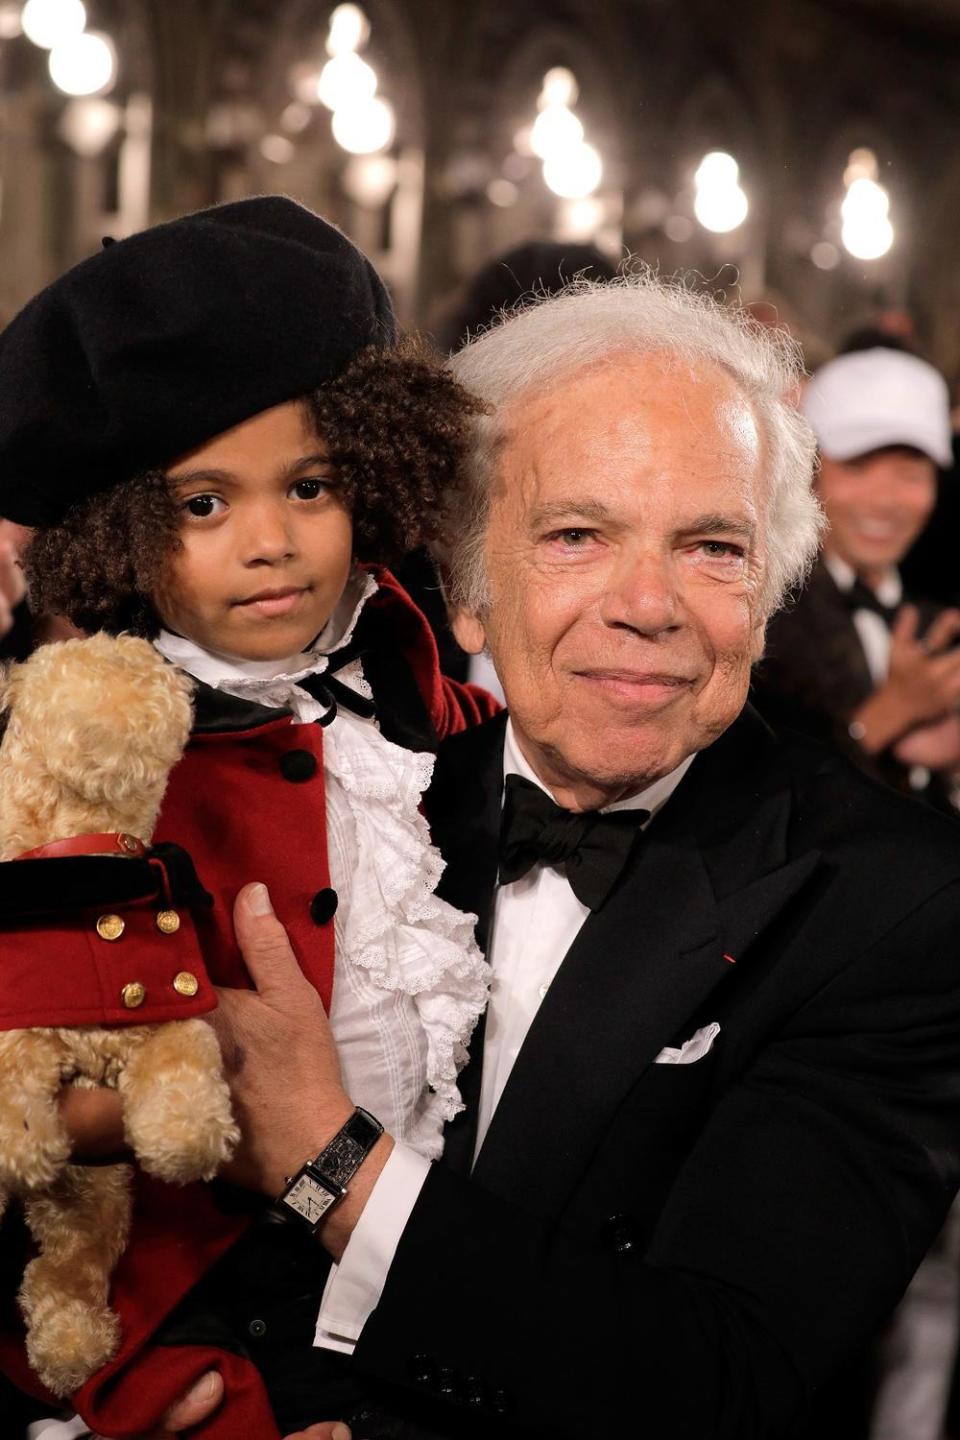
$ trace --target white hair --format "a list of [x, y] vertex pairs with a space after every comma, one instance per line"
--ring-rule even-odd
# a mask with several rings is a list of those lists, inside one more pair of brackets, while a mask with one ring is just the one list
[[798, 347], [785, 333], [762, 327], [743, 311], [727, 309], [708, 296], [692, 292], [679, 281], [665, 282], [644, 267], [607, 282], [577, 279], [556, 296], [535, 298], [507, 314], [450, 360], [449, 365], [458, 381], [487, 404], [488, 413], [477, 418], [465, 486], [450, 498], [448, 533], [453, 539], [439, 556], [451, 604], [481, 615], [489, 602], [484, 561], [484, 541], [503, 410], [520, 396], [546, 391], [569, 373], [625, 352], [665, 354], [691, 366], [713, 363], [731, 376], [751, 403], [765, 440], [767, 491], [765, 510], [766, 563], [760, 596], [764, 613], [771, 614], [806, 576], [816, 554], [824, 521], [811, 485], [817, 445], [812, 432], [791, 401], [804, 373]]

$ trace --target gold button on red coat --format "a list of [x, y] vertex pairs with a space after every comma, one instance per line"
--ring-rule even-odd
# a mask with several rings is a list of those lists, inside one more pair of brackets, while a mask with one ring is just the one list
[[176, 911], [172, 910], [159, 911], [156, 917], [156, 927], [162, 934], [169, 935], [175, 934], [179, 930], [181, 922], [179, 915]]
[[195, 975], [187, 971], [177, 973], [173, 981], [174, 988], [181, 996], [192, 997], [196, 995], [199, 989], [199, 981]]
[[125, 929], [125, 922], [119, 915], [110, 913], [102, 916], [96, 922], [96, 931], [102, 939], [109, 941], [116, 941], [121, 937]]
[[124, 986], [121, 992], [121, 996], [124, 1006], [131, 1009], [136, 1008], [143, 1004], [146, 997], [146, 988], [141, 982], [130, 982]]

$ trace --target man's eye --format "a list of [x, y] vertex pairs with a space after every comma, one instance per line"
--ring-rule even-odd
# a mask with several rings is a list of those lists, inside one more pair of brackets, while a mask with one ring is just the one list
[[710, 558], [741, 558], [745, 555], [742, 547], [731, 542], [710, 540], [701, 542], [701, 549]]
[[576, 527], [572, 527], [554, 532], [549, 538], [570, 549], [576, 549], [583, 548], [593, 535], [591, 530]]
[[224, 503], [219, 497], [208, 494], [199, 494], [191, 497], [184, 502], [183, 508], [191, 515], [197, 518], [206, 518], [220, 511], [224, 507]]
[[329, 489], [329, 482], [320, 477], [309, 477], [295, 483], [291, 488], [291, 493], [301, 500], [314, 500]]

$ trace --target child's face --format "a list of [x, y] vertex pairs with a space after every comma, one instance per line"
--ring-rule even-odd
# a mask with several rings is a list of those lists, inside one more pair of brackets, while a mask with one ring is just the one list
[[261, 413], [194, 449], [167, 469], [182, 513], [180, 545], [170, 557], [164, 579], [153, 599], [164, 625], [208, 649], [233, 657], [259, 660], [280, 659], [300, 653], [324, 627], [345, 587], [352, 563], [352, 524], [320, 442], [299, 402], [289, 402]]

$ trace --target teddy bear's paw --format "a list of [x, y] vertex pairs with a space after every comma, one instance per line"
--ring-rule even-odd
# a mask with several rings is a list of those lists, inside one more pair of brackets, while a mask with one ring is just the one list
[[56, 1396], [69, 1396], [114, 1356], [120, 1344], [120, 1324], [117, 1315], [106, 1306], [86, 1303], [77, 1298], [65, 1299], [50, 1293], [32, 1307], [26, 1344], [29, 1362], [45, 1386]]
[[134, 1103], [126, 1096], [125, 1127], [127, 1138], [143, 1169], [163, 1181], [178, 1183], [212, 1179], [221, 1165], [230, 1158], [239, 1139], [239, 1131], [233, 1120], [228, 1089], [218, 1076], [205, 1075], [196, 1087], [172, 1086], [136, 1099]]
[[158, 1026], [132, 1058], [118, 1085], [123, 1098], [125, 1134], [143, 1169], [164, 1181], [179, 1183], [211, 1179], [232, 1153], [240, 1136], [233, 1119], [228, 1088], [220, 1072], [220, 1056], [215, 1036], [209, 1026], [198, 1019]]
[[59, 1034], [49, 1029], [0, 1031], [0, 1185], [18, 1194], [48, 1188], [69, 1159], [70, 1142], [61, 1120], [57, 1099], [63, 1077], [66, 1048]]
[[45, 1189], [52, 1185], [70, 1159], [70, 1140], [59, 1118], [59, 1110], [48, 1099], [23, 1096], [15, 1105], [8, 1096], [0, 1104], [0, 1188], [15, 1193], [27, 1193]]

